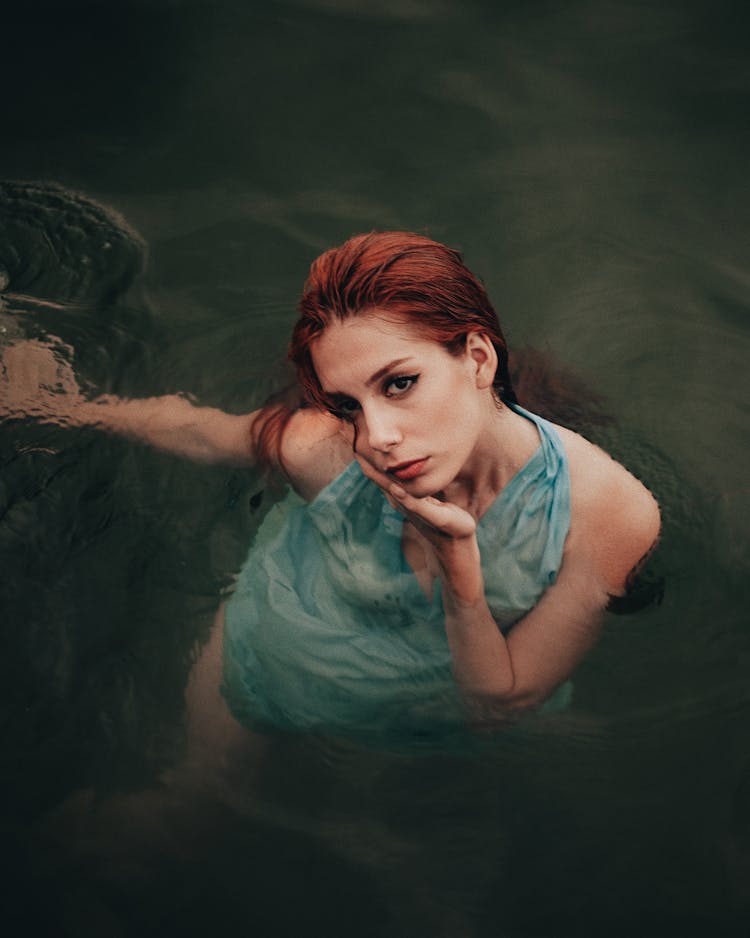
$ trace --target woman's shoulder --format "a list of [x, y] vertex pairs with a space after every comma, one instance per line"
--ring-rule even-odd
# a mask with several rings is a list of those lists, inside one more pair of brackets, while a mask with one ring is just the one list
[[330, 415], [312, 408], [303, 408], [293, 414], [284, 430], [281, 442], [281, 455], [284, 471], [295, 490], [306, 500], [310, 501], [343, 471], [353, 458], [351, 432], [349, 427]]
[[633, 571], [653, 549], [660, 532], [660, 512], [655, 498], [644, 484], [603, 450], [580, 435], [564, 427], [556, 426], [566, 452], [569, 467], [571, 498], [571, 522], [569, 551], [588, 558], [595, 564], [610, 592], [616, 594], [623, 592]]

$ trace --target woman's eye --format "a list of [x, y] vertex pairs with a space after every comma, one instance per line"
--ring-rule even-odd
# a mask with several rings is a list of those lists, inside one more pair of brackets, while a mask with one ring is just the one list
[[337, 416], [350, 416], [358, 410], [359, 406], [357, 401], [353, 399], [342, 399], [337, 401], [332, 411]]
[[410, 376], [399, 376], [388, 381], [386, 385], [386, 393], [392, 396], [397, 396], [404, 393], [412, 388], [418, 379], [418, 375]]

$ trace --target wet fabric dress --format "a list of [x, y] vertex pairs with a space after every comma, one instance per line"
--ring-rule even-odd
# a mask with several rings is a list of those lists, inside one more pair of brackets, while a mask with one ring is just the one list
[[[258, 532], [225, 613], [223, 693], [235, 717], [245, 725], [334, 732], [349, 735], [392, 734], [439, 735], [466, 725], [466, 711], [452, 677], [439, 580], [428, 600], [401, 552], [403, 519], [354, 461], [309, 504], [292, 494], [270, 511]], [[477, 533], [488, 605], [501, 630], [506, 631], [536, 604], [543, 591], [556, 580], [570, 519], [570, 493], [567, 460], [555, 427], [522, 409], [515, 408], [538, 426], [540, 446], [501, 492], [480, 521]], [[566, 693], [556, 694], [552, 706], [559, 706]]]

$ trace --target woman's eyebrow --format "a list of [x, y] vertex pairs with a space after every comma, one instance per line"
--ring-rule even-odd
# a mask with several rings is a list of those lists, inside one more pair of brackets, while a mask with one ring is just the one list
[[408, 356], [403, 358], [397, 359], [390, 362], [385, 365], [373, 374], [364, 384], [369, 387], [383, 377], [390, 371], [400, 365], [410, 360]]

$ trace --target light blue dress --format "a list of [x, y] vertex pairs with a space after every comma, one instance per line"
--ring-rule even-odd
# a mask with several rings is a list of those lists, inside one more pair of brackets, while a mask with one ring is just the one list
[[[466, 726], [466, 710], [453, 680], [439, 581], [430, 600], [424, 595], [401, 550], [403, 519], [354, 461], [309, 504], [292, 493], [269, 512], [258, 533], [226, 609], [223, 693], [236, 719], [249, 726], [270, 725], [284, 729], [315, 730], [350, 735], [437, 737]], [[567, 461], [560, 438], [550, 423], [516, 406], [516, 411], [537, 424], [541, 445], [499, 494], [479, 523], [477, 532], [488, 606], [504, 633], [533, 606], [557, 577], [570, 520], [570, 491]], [[561, 706], [567, 693], [556, 693], [554, 706]]]

